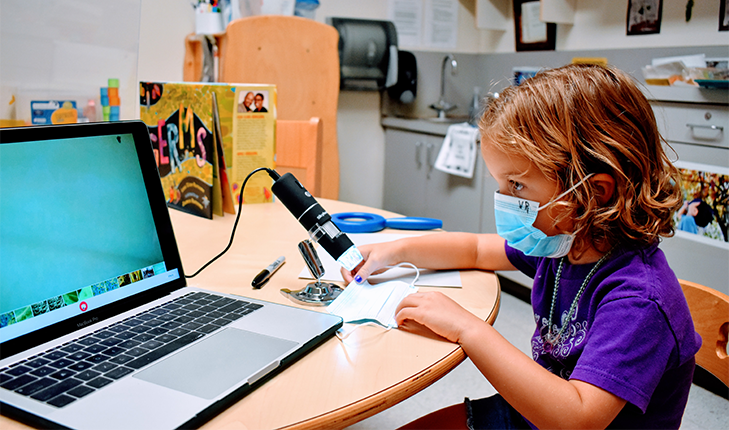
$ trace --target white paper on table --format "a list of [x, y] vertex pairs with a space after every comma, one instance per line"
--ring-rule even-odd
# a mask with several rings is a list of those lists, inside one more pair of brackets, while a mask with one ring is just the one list
[[[420, 274], [415, 286], [444, 287], [462, 287], [461, 279], [459, 271], [440, 271], [420, 269]], [[398, 280], [410, 284], [416, 275], [414, 269], [406, 267], [397, 267], [380, 274], [370, 276], [368, 280], [375, 284], [393, 280]], [[340, 265], [321, 247], [317, 245], [317, 252], [325, 271], [322, 279], [331, 282], [344, 282], [340, 270]], [[413, 235], [379, 233], [381, 234], [347, 234], [356, 246], [392, 241], [407, 237], [413, 237]], [[306, 279], [314, 279], [305, 266], [300, 273], [299, 278]]]
[[392, 328], [398, 328], [395, 319], [395, 311], [397, 306], [407, 295], [417, 292], [417, 288], [405, 282], [399, 281], [390, 281], [374, 285], [366, 281], [360, 284], [353, 282], [326, 308], [329, 313], [340, 316], [347, 323], [359, 323], [376, 322], [385, 327]]
[[450, 125], [444, 140], [434, 166], [437, 169], [447, 173], [468, 178], [472, 178], [474, 173], [477, 154], [477, 141], [479, 132], [478, 128], [471, 126], [467, 123]]

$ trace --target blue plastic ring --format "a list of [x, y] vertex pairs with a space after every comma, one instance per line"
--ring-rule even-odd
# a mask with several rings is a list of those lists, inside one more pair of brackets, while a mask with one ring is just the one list
[[443, 224], [442, 220], [432, 218], [418, 217], [401, 217], [397, 218], [390, 218], [386, 220], [386, 228], [405, 230], [429, 230], [442, 228]]
[[369, 233], [381, 231], [385, 228], [386, 221], [384, 217], [376, 214], [363, 212], [344, 212], [331, 215], [334, 222], [340, 230], [346, 233]]

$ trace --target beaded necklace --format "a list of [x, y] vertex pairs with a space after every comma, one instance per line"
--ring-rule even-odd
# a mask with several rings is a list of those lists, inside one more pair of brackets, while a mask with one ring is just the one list
[[552, 346], [556, 345], [559, 341], [565, 329], [572, 317], [580, 298], [593, 275], [611, 253], [612, 249], [600, 258], [590, 271], [582, 283], [581, 286], [572, 302], [569, 312], [561, 328], [555, 336], [552, 335], [552, 329], [553, 313], [555, 308], [558, 292], [561, 273], [565, 257], [560, 258], [558, 269], [556, 276], [551, 305], [548, 323], [548, 330], [545, 336], [545, 341]]

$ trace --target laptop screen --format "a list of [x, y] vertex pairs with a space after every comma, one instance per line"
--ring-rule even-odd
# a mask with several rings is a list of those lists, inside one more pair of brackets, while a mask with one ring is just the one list
[[[161, 190], [158, 177], [145, 179], [142, 169], [147, 157], [152, 158], [148, 136], [137, 133], [136, 139], [146, 138], [146, 142], [135, 142], [134, 123], [122, 124], [105, 126], [101, 125], [70, 126], [40, 130], [1, 131], [0, 158], [0, 329], [0, 342], [5, 342], [62, 322], [92, 314], [108, 305], [180, 278], [179, 262], [166, 263], [148, 188]], [[150, 154], [138, 154], [145, 149]]]

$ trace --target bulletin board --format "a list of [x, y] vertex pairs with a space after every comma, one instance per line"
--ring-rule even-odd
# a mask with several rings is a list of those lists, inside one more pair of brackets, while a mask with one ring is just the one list
[[3, 1], [0, 17], [0, 118], [23, 120], [30, 118], [30, 100], [73, 99], [85, 105], [90, 98], [99, 106], [99, 89], [108, 85], [108, 78], [118, 78], [120, 83], [121, 119], [138, 118], [137, 105], [137, 66], [140, 26], [141, 0], [117, 0], [112, 2], [93, 0], [26, 0], [20, 1]]

